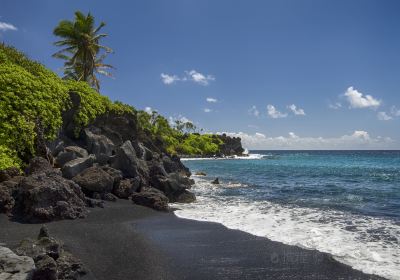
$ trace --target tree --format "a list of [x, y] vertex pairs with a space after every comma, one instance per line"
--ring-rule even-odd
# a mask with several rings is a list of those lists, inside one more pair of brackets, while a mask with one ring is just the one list
[[106, 69], [114, 68], [111, 65], [103, 63], [106, 56], [113, 51], [110, 48], [100, 44], [100, 40], [108, 35], [99, 32], [106, 25], [102, 21], [99, 26], [95, 27], [94, 17], [89, 13], [85, 16], [82, 12], [76, 10], [74, 21], [62, 20], [54, 30], [53, 34], [63, 39], [53, 44], [63, 48], [52, 56], [58, 58], [65, 60], [64, 67], [64, 78], [69, 79], [73, 79], [79, 81], [85, 81], [98, 90], [100, 89], [100, 83], [95, 74], [101, 74], [107, 76], [112, 76]]

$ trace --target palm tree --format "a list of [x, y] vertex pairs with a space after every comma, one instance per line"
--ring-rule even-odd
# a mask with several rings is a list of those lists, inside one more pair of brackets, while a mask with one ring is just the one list
[[114, 67], [103, 62], [108, 53], [113, 52], [110, 48], [100, 44], [100, 39], [108, 35], [98, 32], [106, 25], [102, 21], [98, 27], [94, 28], [94, 18], [89, 12], [86, 17], [82, 12], [76, 10], [74, 21], [62, 20], [54, 30], [53, 34], [63, 39], [54, 43], [58, 47], [64, 48], [52, 55], [57, 58], [65, 60], [64, 67], [64, 78], [87, 82], [93, 87], [98, 90], [100, 89], [100, 84], [96, 74], [100, 74], [111, 77], [112, 75], [106, 70]]

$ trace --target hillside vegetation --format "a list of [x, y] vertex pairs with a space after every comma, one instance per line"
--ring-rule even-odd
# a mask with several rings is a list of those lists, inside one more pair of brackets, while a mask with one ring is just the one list
[[113, 112], [119, 114], [129, 113], [137, 119], [139, 134], [151, 138], [160, 150], [172, 154], [199, 155], [206, 156], [218, 154], [223, 143], [220, 137], [208, 134], [186, 133], [171, 126], [166, 118], [156, 113], [151, 114], [137, 110], [131, 106], [118, 102], [113, 102], [106, 96], [100, 94], [86, 83], [72, 80], [63, 80], [58, 75], [37, 62], [31, 60], [13, 47], [0, 44], [0, 170], [12, 166], [23, 167], [26, 162], [36, 154], [37, 148], [38, 134], [43, 136], [44, 140], [51, 141], [57, 137], [63, 123], [63, 113], [71, 107], [71, 101], [70, 92], [74, 92], [79, 95], [81, 100], [79, 109], [74, 117], [75, 127], [74, 133], [78, 137], [82, 129], [98, 116], [108, 112]]

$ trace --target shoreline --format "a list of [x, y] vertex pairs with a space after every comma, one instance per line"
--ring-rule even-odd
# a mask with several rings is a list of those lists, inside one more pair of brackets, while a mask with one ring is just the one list
[[[255, 236], [242, 231], [229, 229], [219, 223], [203, 222], [180, 218], [173, 213], [161, 213], [145, 207], [134, 205], [128, 200], [119, 200], [115, 202], [108, 202], [104, 209], [99, 208], [91, 209], [87, 219], [57, 221], [46, 224], [51, 234], [62, 241], [67, 249], [82, 261], [90, 273], [81, 279], [254, 279], [264, 279], [270, 277], [274, 279], [323, 279], [385, 279], [378, 276], [365, 274], [333, 259], [331, 255], [312, 250], [308, 250]], [[35, 238], [42, 224], [27, 224], [11, 221], [4, 215], [0, 215], [0, 242], [13, 250], [23, 238]]]

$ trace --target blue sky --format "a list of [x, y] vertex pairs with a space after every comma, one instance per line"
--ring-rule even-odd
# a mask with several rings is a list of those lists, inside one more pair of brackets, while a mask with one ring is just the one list
[[53, 27], [62, 19], [72, 19], [74, 10], [92, 13], [99, 22], [103, 19], [107, 24], [104, 31], [110, 35], [103, 43], [116, 51], [106, 60], [116, 67], [115, 79], [102, 78], [102, 93], [141, 109], [151, 107], [167, 117], [189, 119], [206, 131], [223, 132], [241, 136], [246, 147], [272, 149], [400, 149], [400, 1], [354, 1], [287, 1], [169, 0], [128, 1], [28, 0], [1, 0], [0, 17], [0, 39], [17, 47], [54, 70], [60, 69], [63, 64], [50, 56], [57, 50], [52, 44], [56, 39], [52, 34]]

